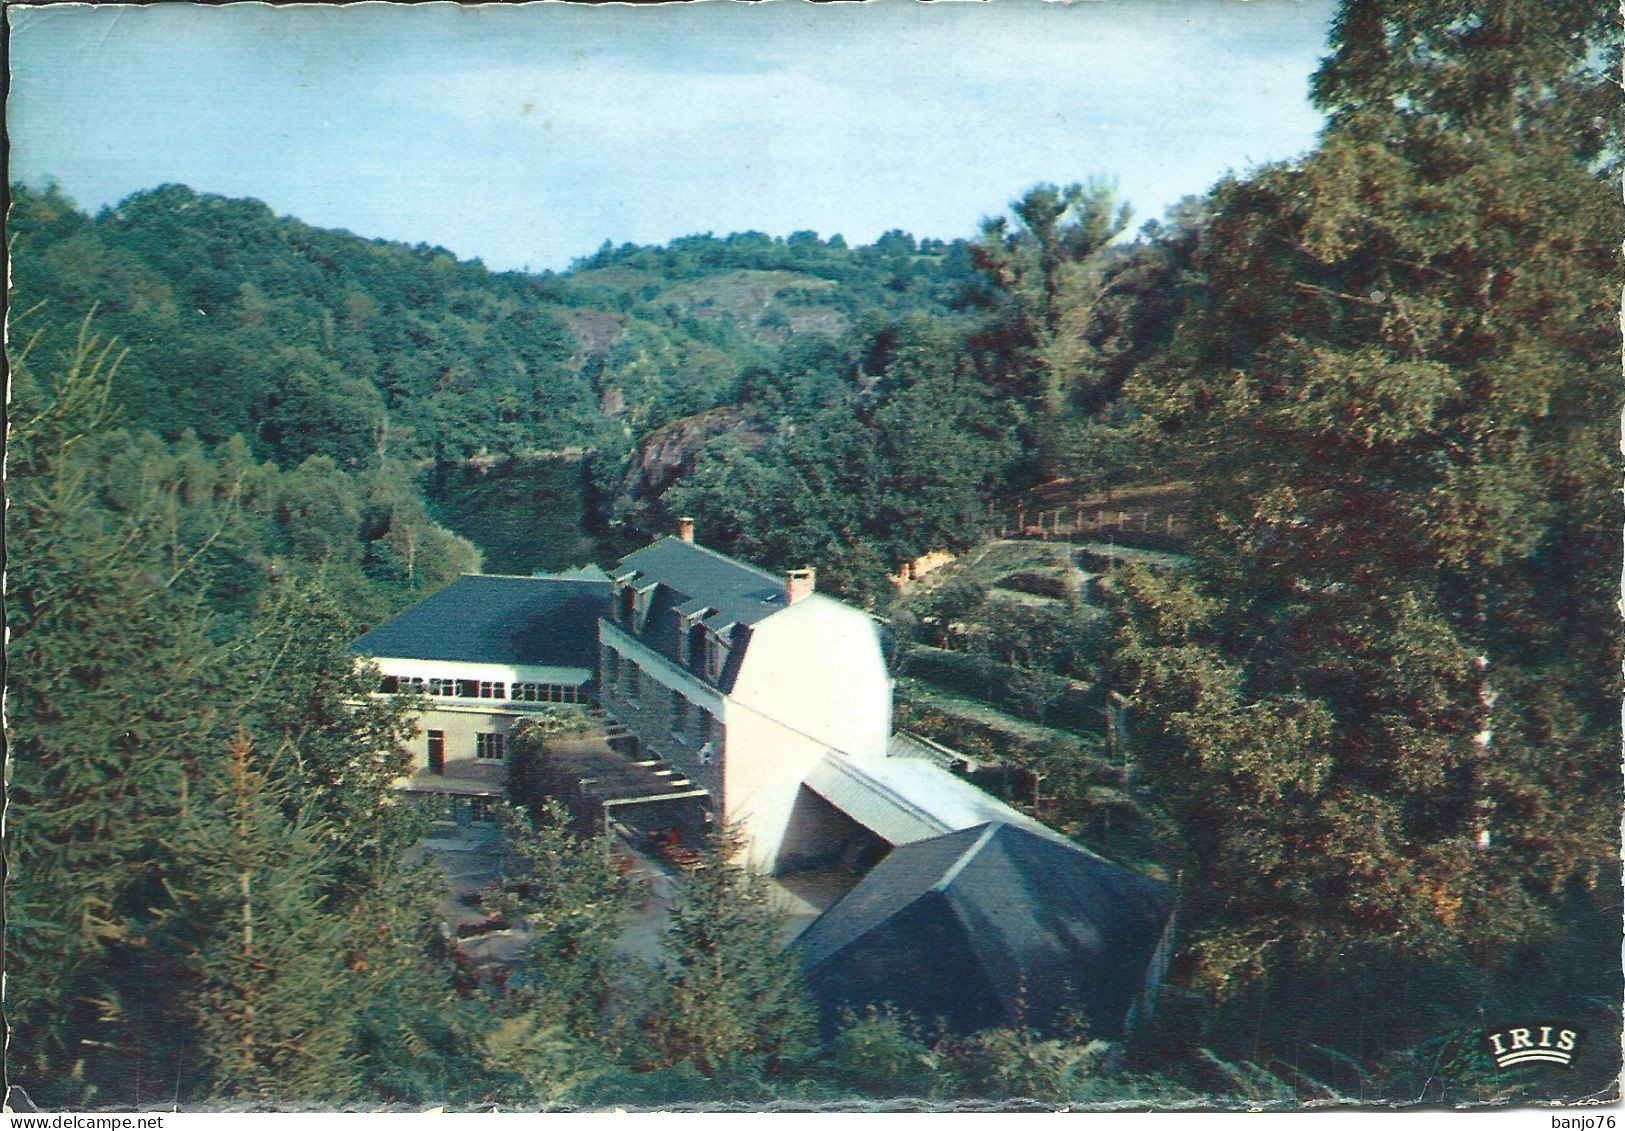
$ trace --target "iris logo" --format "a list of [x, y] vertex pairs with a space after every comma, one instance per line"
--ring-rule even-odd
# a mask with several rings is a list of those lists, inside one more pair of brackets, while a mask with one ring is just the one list
[[1503, 1068], [1534, 1062], [1543, 1062], [1569, 1066], [1579, 1039], [1577, 1030], [1550, 1025], [1532, 1025], [1513, 1027], [1486, 1034], [1486, 1040], [1496, 1067]]

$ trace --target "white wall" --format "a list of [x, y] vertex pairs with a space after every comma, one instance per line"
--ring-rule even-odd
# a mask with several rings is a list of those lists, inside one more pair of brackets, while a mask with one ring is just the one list
[[754, 625], [745, 658], [730, 696], [738, 703], [854, 758], [884, 757], [890, 736], [892, 686], [886, 667], [878, 625], [867, 614], [816, 593]]
[[724, 814], [749, 836], [752, 865], [766, 872], [796, 861], [780, 857], [801, 782], [830, 748], [859, 759], [884, 757], [890, 732], [892, 690], [876, 623], [862, 612], [815, 593], [755, 625], [731, 696], [725, 701], [723, 721], [727, 732], [727, 758], [724, 764]]
[[[477, 758], [477, 735], [482, 732], [500, 734], [506, 739], [523, 716], [519, 713], [496, 711], [476, 706], [452, 706], [432, 708], [416, 718], [420, 732], [409, 744], [414, 753], [413, 772], [419, 775], [427, 775], [429, 770], [428, 731], [437, 730], [444, 734], [445, 752], [444, 770], [432, 784], [448, 790], [465, 789], [472, 793], [501, 792], [505, 786], [507, 761]], [[395, 783], [398, 788], [410, 785], [410, 778], [402, 778]]]
[[[428, 731], [440, 730], [445, 736], [445, 767], [443, 775], [437, 775], [434, 786], [451, 790], [464, 788], [472, 793], [501, 792], [506, 779], [506, 760], [478, 759], [475, 752], [478, 733], [496, 733], [505, 736], [529, 713], [548, 708], [550, 704], [452, 696], [426, 696], [429, 708], [415, 719], [419, 734], [408, 743], [414, 753], [413, 773], [426, 774], [429, 768]], [[445, 679], [503, 682], [510, 691], [515, 682], [579, 686], [593, 676], [591, 669], [441, 661], [385, 657], [372, 657], [382, 675], [402, 678]], [[406, 787], [412, 782], [409, 776], [393, 783], [398, 787]]]
[[582, 668], [459, 662], [383, 657], [373, 657], [373, 661], [384, 676], [458, 679], [482, 681], [524, 682], [581, 685], [594, 674], [590, 669]]

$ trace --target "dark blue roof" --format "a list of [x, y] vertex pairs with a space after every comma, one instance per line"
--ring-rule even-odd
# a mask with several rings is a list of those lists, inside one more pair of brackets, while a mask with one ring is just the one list
[[350, 648], [355, 653], [375, 656], [480, 663], [518, 664], [559, 667], [596, 668], [599, 618], [609, 613], [611, 588], [608, 581], [547, 577], [465, 575], [360, 638]]
[[710, 549], [669, 536], [622, 559], [612, 572], [618, 579], [634, 571], [642, 575], [633, 582], [639, 588], [658, 582], [670, 591], [659, 596], [664, 610], [711, 608], [717, 612], [702, 619], [718, 630], [732, 624], [751, 625], [786, 607], [784, 578], [729, 558]]
[[1065, 1009], [1083, 1013], [1096, 1036], [1117, 1036], [1141, 988], [1175, 901], [1171, 886], [1130, 872], [1080, 848], [1013, 825], [991, 823], [898, 847], [792, 944], [827, 1028], [838, 1024], [841, 1009], [889, 1004], [930, 1026], [939, 1018], [958, 1033], [1023, 1023], [1041, 1029], [1055, 1022]]

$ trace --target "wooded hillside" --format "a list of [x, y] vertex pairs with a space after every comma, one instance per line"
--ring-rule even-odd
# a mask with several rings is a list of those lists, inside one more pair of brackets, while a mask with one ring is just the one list
[[[607, 246], [561, 275], [496, 274], [446, 253], [312, 228], [256, 204], [164, 185], [91, 218], [56, 191], [14, 186], [8, 553], [10, 1067], [51, 1101], [432, 1102], [530, 1105], [1023, 1095], [1058, 1104], [1361, 1101], [1493, 1102], [1609, 1094], [1620, 1068], [1618, 249], [1618, 28], [1594, 4], [1348, 0], [1313, 88], [1329, 125], [1304, 158], [1230, 177], [1129, 241], [1127, 215], [1103, 182], [1033, 186], [968, 242], [890, 233], [868, 248], [813, 234], [692, 236], [664, 248]], [[692, 887], [671, 943], [681, 973], [607, 988], [608, 939], [627, 895], [601, 857], [544, 819], [531, 832], [545, 889], [507, 893], [541, 939], [510, 990], [453, 983], [404, 848], [416, 834], [386, 791], [403, 717], [341, 708], [357, 688], [344, 641], [474, 563], [485, 538], [510, 569], [540, 564], [520, 543], [606, 558], [671, 526], [693, 514], [704, 543], [773, 568], [816, 563], [819, 585], [889, 617], [907, 721], [982, 757], [1016, 802], [1180, 885], [1180, 947], [1154, 1019], [1116, 1050], [1089, 1041], [1086, 1018], [1064, 1034], [1001, 1029], [961, 1042], [881, 1010], [820, 1045], [763, 942], [774, 928], [749, 880], [720, 867]], [[1076, 545], [1057, 521], [1125, 486], [1168, 509], [1152, 554]], [[1485, 1027], [1535, 1018], [1586, 1032], [1571, 1074], [1493, 1071], [1480, 1047]], [[889, 574], [938, 549], [964, 558], [900, 600]], [[451, 499], [453, 472], [500, 479], [484, 512]], [[701, 955], [727, 954], [749, 977], [721, 981]]]

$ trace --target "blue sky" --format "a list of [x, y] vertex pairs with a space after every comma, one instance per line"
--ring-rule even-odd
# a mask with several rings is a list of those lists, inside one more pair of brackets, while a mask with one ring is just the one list
[[1331, 0], [1015, 0], [924, 4], [911, 0], [821, 5], [789, 0], [752, 5], [710, 0], [668, 6], [296, 6], [11, 7], [11, 177], [39, 184], [49, 177], [89, 210], [166, 181], [264, 201], [278, 213], [372, 237], [439, 244], [496, 268], [561, 268], [605, 241], [658, 243], [692, 232], [813, 230], [867, 243], [891, 227], [944, 238], [968, 235], [1031, 184], [1113, 177], [1140, 222], [1230, 171], [1296, 156], [1311, 146], [1322, 122], [1305, 97], [1335, 7]]

